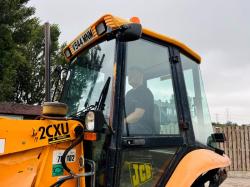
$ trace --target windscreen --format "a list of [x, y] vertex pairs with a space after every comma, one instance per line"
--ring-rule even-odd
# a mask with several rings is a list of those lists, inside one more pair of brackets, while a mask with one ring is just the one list
[[[62, 96], [61, 101], [67, 104], [69, 109], [68, 115], [73, 115], [87, 107], [95, 105], [99, 98], [102, 90], [105, 84], [109, 77], [111, 78], [111, 83], [112, 83], [115, 48], [115, 40], [105, 41], [94, 46], [81, 52], [78, 56], [71, 61], [68, 72], [65, 85]], [[110, 83], [107, 97], [105, 102], [104, 115], [109, 118], [110, 105], [111, 91], [111, 85]]]

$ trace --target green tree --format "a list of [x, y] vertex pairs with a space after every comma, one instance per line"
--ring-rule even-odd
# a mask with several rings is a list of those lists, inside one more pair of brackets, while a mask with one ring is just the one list
[[[41, 103], [45, 96], [45, 73], [44, 50], [44, 27], [37, 22], [34, 26], [34, 28], [32, 31], [32, 37], [30, 42], [25, 47], [25, 51], [29, 66], [30, 72], [29, 70], [30, 75], [30, 79], [24, 82], [28, 84], [23, 84], [23, 81], [18, 81], [16, 85], [20, 85], [24, 88], [25, 92], [22, 92], [22, 88], [15, 92], [19, 94], [15, 101], [19, 102], [18, 99], [21, 101], [25, 101], [28, 103]], [[61, 52], [61, 48], [59, 47], [58, 40], [60, 33], [59, 29], [57, 25], [51, 25], [51, 45], [50, 49], [51, 63], [51, 70], [53, 71], [58, 64], [64, 66], [65, 62]], [[52, 76], [52, 83], [55, 82], [56, 76]]]
[[30, 38], [29, 34], [32, 30], [28, 27], [33, 20], [28, 18], [34, 14], [34, 8], [30, 8], [23, 6], [28, 1], [15, 1], [1, 0], [0, 5], [0, 88], [1, 86], [0, 93], [0, 101], [9, 101], [14, 100], [15, 82], [17, 78], [17, 63], [20, 64], [24, 63], [25, 59], [26, 58], [22, 55], [22, 51], [20, 50], [21, 46], [26, 44]]
[[[31, 104], [38, 103], [40, 104], [43, 100], [45, 95], [44, 86], [44, 52], [44, 27], [37, 18], [33, 16], [35, 11], [34, 8], [25, 6], [29, 0], [1, 0], [0, 5], [0, 89], [0, 101], [8, 101], [21, 102]], [[55, 24], [51, 26], [51, 59], [52, 69], [58, 64], [65, 64], [58, 42], [58, 38], [60, 34], [59, 27]]]

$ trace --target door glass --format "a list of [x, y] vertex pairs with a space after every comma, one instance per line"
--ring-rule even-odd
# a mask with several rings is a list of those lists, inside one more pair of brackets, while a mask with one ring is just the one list
[[128, 43], [126, 60], [127, 66], [126, 70], [125, 101], [125, 106], [124, 135], [128, 136], [139, 135], [144, 135], [179, 134], [178, 122], [176, 112], [175, 98], [173, 88], [171, 71], [169, 59], [168, 48], [145, 40], [141, 39], [136, 41]]
[[204, 89], [203, 82], [201, 78], [200, 70], [198, 64], [186, 56], [182, 54], [181, 55], [181, 59], [184, 72], [184, 77], [187, 91], [188, 97], [189, 106], [192, 120], [193, 127], [196, 141], [198, 141], [204, 144], [207, 144], [208, 139], [211, 134], [213, 132], [210, 115]]
[[140, 150], [136, 150], [138, 151], [131, 150], [127, 151], [129, 150], [123, 152], [122, 165], [120, 181], [120, 186], [123, 187], [136, 187], [140, 186], [145, 187], [150, 187], [155, 186], [155, 185], [163, 174], [165, 170], [169, 164], [177, 150], [177, 148], [169, 148], [167, 149], [162, 149]]

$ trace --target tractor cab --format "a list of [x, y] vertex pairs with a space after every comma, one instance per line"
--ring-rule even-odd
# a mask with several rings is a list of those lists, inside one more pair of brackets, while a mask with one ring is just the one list
[[[193, 159], [193, 152], [198, 153], [195, 157], [197, 162], [208, 154], [227, 160], [229, 158], [223, 156], [223, 152], [214, 147], [213, 131], [199, 66], [201, 60], [200, 56], [181, 42], [154, 32], [142, 27], [139, 22], [125, 20], [109, 15], [105, 15], [83, 32], [64, 49], [64, 54], [69, 63], [68, 70], [61, 98], [61, 102], [67, 103], [69, 110], [67, 116], [78, 119], [84, 123], [86, 132], [96, 132], [96, 141], [84, 141], [84, 157], [94, 161], [96, 165], [95, 186], [119, 186], [123, 187], [134, 186], [182, 186], [180, 182], [171, 180], [176, 176], [183, 176], [184, 186], [203, 184], [207, 181], [214, 183], [219, 181], [212, 181], [215, 175], [221, 176], [218, 171], [230, 162], [225, 160], [224, 165], [219, 163], [211, 164], [203, 163], [202, 169], [196, 172], [197, 166], [189, 160], [185, 161], [187, 154]], [[193, 170], [194, 173], [185, 178], [186, 173]], [[177, 167], [185, 168], [189, 171], [180, 171]], [[214, 170], [211, 175], [205, 176], [210, 170]], [[87, 184], [92, 182], [86, 178]]]

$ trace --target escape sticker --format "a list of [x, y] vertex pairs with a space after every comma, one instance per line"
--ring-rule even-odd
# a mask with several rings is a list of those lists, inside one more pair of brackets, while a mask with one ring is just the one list
[[144, 163], [134, 162], [130, 162], [129, 165], [129, 169], [130, 173], [131, 183], [133, 186], [133, 187], [137, 187], [151, 180], [152, 178], [152, 167], [151, 163]]
[[5, 139], [0, 139], [0, 153], [4, 153], [5, 145]]
[[[53, 151], [53, 157], [52, 162], [53, 166], [55, 164], [61, 164], [61, 158], [65, 150], [55, 150], [57, 151]], [[66, 156], [65, 160], [67, 163], [70, 162], [75, 162], [76, 158], [76, 149], [71, 149], [73, 150], [70, 150], [68, 154]]]
[[39, 127], [38, 131], [42, 133], [41, 134], [39, 138], [41, 140], [48, 138], [48, 143], [50, 143], [50, 144], [64, 141], [70, 139], [70, 137], [68, 123], [63, 123], [59, 124], [51, 124], [46, 127], [43, 126]]
[[52, 176], [54, 177], [55, 176], [59, 176], [63, 175], [63, 170], [64, 172], [63, 166], [60, 164], [54, 164], [52, 168]]

